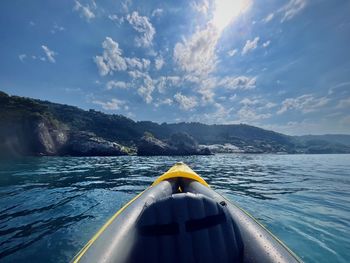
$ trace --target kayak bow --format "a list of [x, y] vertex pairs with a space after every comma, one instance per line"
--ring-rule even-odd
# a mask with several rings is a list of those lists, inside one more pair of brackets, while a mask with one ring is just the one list
[[211, 189], [207, 182], [186, 165], [182, 163], [177, 163], [165, 173], [155, 180], [151, 186], [130, 201], [108, 220], [106, 224], [102, 227], [74, 258], [72, 262], [190, 262], [280, 262], [300, 262], [297, 256], [250, 215], [242, 209]]

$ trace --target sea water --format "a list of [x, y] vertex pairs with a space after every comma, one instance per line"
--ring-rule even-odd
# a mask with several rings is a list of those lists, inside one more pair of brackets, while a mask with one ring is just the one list
[[0, 160], [0, 262], [69, 262], [72, 258], [102, 225], [112, 215], [125, 203], [152, 183], [155, 178], [172, 166], [175, 162], [184, 161], [198, 173], [216, 190], [249, 212], [295, 252], [304, 262], [350, 262], [350, 155], [267, 155], [221, 154], [212, 156], [167, 157], [91, 157], [87, 158], [57, 157], [26, 158], [8, 161]]

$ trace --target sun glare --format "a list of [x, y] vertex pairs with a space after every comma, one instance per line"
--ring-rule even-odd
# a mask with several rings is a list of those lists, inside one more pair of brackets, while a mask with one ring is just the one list
[[213, 25], [219, 30], [221, 31], [240, 15], [248, 10], [251, 4], [251, 0], [216, 0], [215, 3], [215, 8], [212, 21]]

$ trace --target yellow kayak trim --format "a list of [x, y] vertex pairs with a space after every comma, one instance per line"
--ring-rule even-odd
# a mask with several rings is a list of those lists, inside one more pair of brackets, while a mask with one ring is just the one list
[[81, 258], [86, 252], [90, 247], [99, 237], [105, 230], [117, 217], [120, 214], [134, 201], [140, 196], [144, 193], [143, 192], [147, 190], [148, 188], [147, 189], [143, 191], [136, 196], [127, 203], [112, 216], [98, 231], [88, 242], [79, 252], [73, 260], [72, 262], [74, 263], [78, 263]]
[[201, 177], [185, 164], [181, 162], [177, 163], [172, 167], [165, 173], [159, 177], [153, 182], [152, 186], [155, 186], [161, 182], [172, 178], [177, 178], [179, 177], [191, 179], [198, 182], [207, 187], [209, 187], [208, 183]]

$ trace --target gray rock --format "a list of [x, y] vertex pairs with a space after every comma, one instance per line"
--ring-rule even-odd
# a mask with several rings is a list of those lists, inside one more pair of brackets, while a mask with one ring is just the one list
[[115, 156], [128, 155], [128, 149], [125, 147], [115, 142], [112, 142], [96, 136], [92, 133], [86, 132], [72, 132], [68, 143], [64, 151], [63, 155], [78, 156]]
[[137, 154], [141, 156], [145, 156], [166, 155], [172, 155], [170, 154], [176, 150], [174, 149], [173, 149], [166, 143], [156, 138], [149, 134], [145, 134], [141, 139], [137, 147]]
[[34, 136], [36, 139], [37, 147], [36, 147], [38, 154], [43, 155], [55, 155], [59, 154], [59, 153], [66, 143], [68, 139], [68, 130], [60, 125], [58, 125], [55, 127], [45, 119], [43, 119], [36, 123], [34, 131]]
[[58, 123], [53, 123], [50, 119], [40, 116], [33, 115], [20, 121], [3, 121], [0, 131], [0, 139], [3, 143], [0, 143], [0, 156], [5, 157], [28, 155], [32, 155], [36, 156], [41, 155], [57, 155], [67, 142], [67, 129], [62, 125]]

